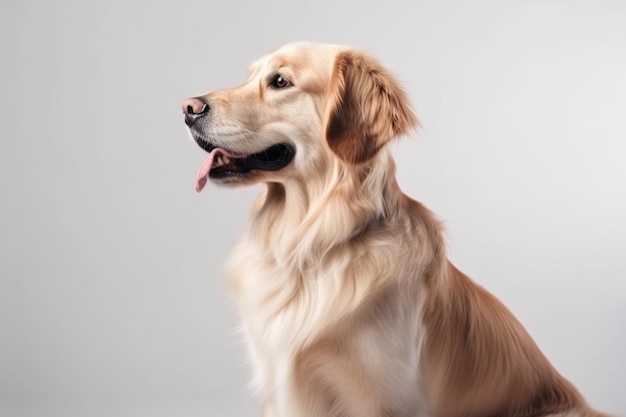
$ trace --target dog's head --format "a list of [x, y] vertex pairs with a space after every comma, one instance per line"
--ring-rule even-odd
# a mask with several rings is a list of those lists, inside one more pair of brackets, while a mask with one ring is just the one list
[[196, 189], [200, 191], [209, 179], [222, 184], [243, 184], [262, 181], [273, 182], [285, 182], [290, 178], [314, 172], [316, 166], [332, 157], [345, 164], [364, 164], [371, 160], [383, 146], [393, 138], [407, 133], [418, 124], [404, 93], [390, 74], [366, 54], [346, 47], [311, 43], [295, 43], [286, 45], [274, 53], [261, 58], [250, 67], [248, 79], [240, 86], [188, 99], [183, 102], [185, 121], [195, 142], [209, 154], [202, 164], [198, 173]]

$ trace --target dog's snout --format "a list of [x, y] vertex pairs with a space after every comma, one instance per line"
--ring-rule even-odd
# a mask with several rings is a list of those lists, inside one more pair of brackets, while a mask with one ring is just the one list
[[209, 105], [199, 98], [193, 97], [194, 98], [189, 98], [183, 101], [182, 105], [182, 109], [185, 116], [185, 122], [190, 128], [196, 120], [206, 114], [209, 110]]

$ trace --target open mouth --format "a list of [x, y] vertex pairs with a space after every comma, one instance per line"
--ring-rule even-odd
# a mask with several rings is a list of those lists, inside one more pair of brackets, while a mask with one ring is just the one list
[[232, 152], [225, 149], [219, 148], [201, 139], [196, 139], [197, 144], [209, 153], [200, 166], [196, 181], [196, 191], [200, 192], [206, 184], [208, 178], [219, 180], [232, 178], [243, 177], [255, 170], [271, 171], [275, 171], [283, 168], [289, 164], [295, 155], [295, 151], [291, 145], [283, 143], [276, 144], [260, 152], [252, 154], [244, 154]]

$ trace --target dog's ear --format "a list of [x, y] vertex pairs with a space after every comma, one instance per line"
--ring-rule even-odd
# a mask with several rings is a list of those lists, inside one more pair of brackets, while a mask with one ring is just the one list
[[392, 76], [385, 71], [376, 61], [362, 53], [354, 51], [343, 51], [336, 55], [331, 83], [331, 93], [326, 122], [326, 140], [332, 151], [344, 161], [356, 164], [364, 162], [372, 158], [382, 146], [395, 137], [407, 134], [418, 125], [418, 119], [410, 107], [407, 97]]

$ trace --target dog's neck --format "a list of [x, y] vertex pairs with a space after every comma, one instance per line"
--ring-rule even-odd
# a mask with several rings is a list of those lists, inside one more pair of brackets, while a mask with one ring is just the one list
[[[323, 175], [315, 175], [308, 178], [294, 178], [282, 183], [267, 183], [265, 192], [260, 196], [253, 214], [253, 220], [250, 232], [254, 240], [265, 250], [269, 250], [275, 260], [293, 267], [306, 268], [305, 263], [317, 264], [336, 249], [369, 230], [373, 226], [402, 216], [402, 210], [395, 173], [395, 165], [388, 151], [383, 149], [374, 161], [358, 166], [349, 165], [337, 160], [321, 169], [328, 171]], [[326, 182], [321, 182], [318, 178], [325, 178]]]

